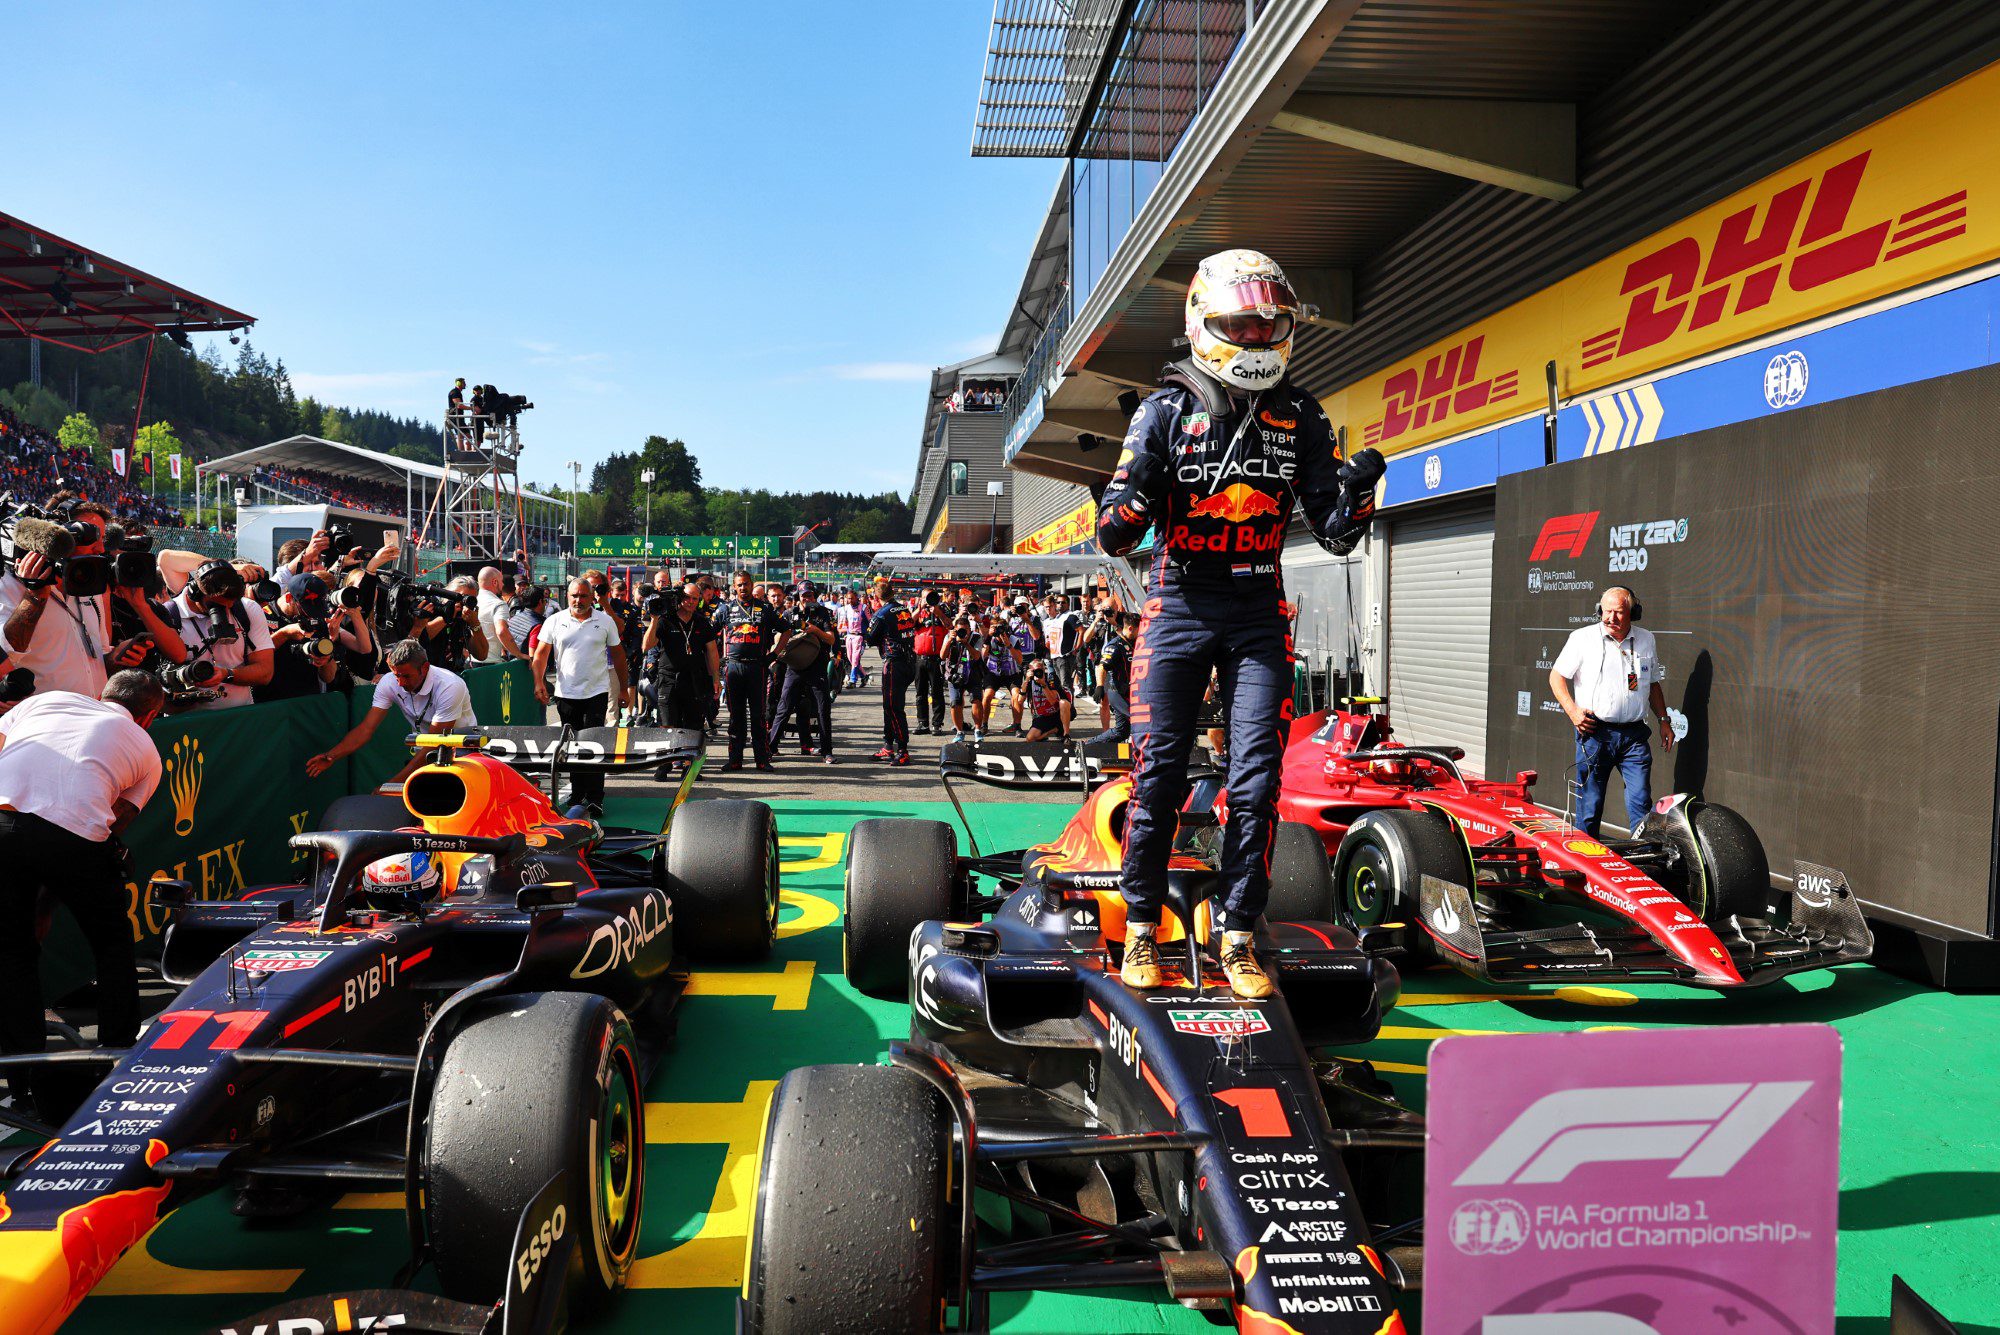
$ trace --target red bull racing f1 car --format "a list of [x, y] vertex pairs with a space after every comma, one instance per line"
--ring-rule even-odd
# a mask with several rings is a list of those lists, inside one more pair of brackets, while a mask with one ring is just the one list
[[1258, 928], [1258, 951], [1279, 991], [1266, 1001], [1237, 1000], [1211, 950], [1208, 897], [1216, 882], [1218, 775], [1200, 774], [1181, 818], [1161, 935], [1168, 985], [1141, 993], [1119, 983], [1125, 910], [1117, 888], [1129, 764], [1121, 744], [945, 747], [944, 776], [1030, 788], [1102, 776], [1057, 839], [1027, 849], [960, 856], [951, 826], [924, 820], [863, 820], [850, 836], [844, 962], [851, 981], [867, 994], [911, 1002], [910, 1040], [892, 1047], [892, 1065], [800, 1068], [780, 1082], [768, 1117], [741, 1311], [742, 1329], [762, 1335], [986, 1329], [989, 1295], [1008, 1290], [1154, 1288], [1234, 1329], [1266, 1335], [1390, 1335], [1403, 1329], [1395, 1298], [1417, 1284], [1421, 1118], [1399, 1106], [1368, 1064], [1326, 1050], [1370, 1040], [1400, 991], [1397, 972], [1332, 921], [1330, 868], [1313, 830], [1282, 826], [1274, 856], [1272, 909]]
[[[256, 889], [235, 903], [188, 903], [185, 884], [155, 885], [155, 900], [177, 901], [160, 968], [183, 991], [128, 1050], [83, 1049], [0, 1059], [5, 1074], [34, 1083], [49, 1125], [0, 1109], [0, 1121], [28, 1134], [0, 1151], [0, 1327], [11, 1333], [53, 1331], [127, 1250], [192, 1194], [219, 1187], [249, 1194], [313, 1187], [403, 1192], [411, 1252], [400, 1287], [428, 1260], [447, 1299], [381, 1290], [343, 1300], [345, 1313], [391, 1309], [425, 1330], [554, 1329], [567, 1289], [587, 1301], [619, 1289], [636, 1254], [644, 1190], [643, 1090], [681, 990], [680, 955], [749, 959], [768, 952], [778, 912], [776, 825], [761, 802], [684, 802], [700, 765], [700, 734], [686, 730], [505, 727], [478, 737], [417, 737], [434, 754], [394, 795], [344, 797], [292, 845], [314, 855], [310, 881]], [[575, 808], [563, 814], [521, 772], [650, 768], [676, 759], [690, 762], [669, 817], [658, 831], [606, 830]], [[379, 869], [387, 858], [442, 880], [434, 899]]]
[[1559, 813], [1532, 802], [1529, 770], [1509, 780], [1482, 780], [1461, 772], [1462, 748], [1406, 745], [1394, 740], [1380, 700], [1353, 701], [1350, 707], [1297, 720], [1285, 757], [1280, 816], [1318, 831], [1333, 862], [1339, 919], [1369, 940], [1396, 935], [1412, 959], [1438, 959], [1480, 979], [1511, 983], [1651, 981], [1730, 989], [1763, 985], [1789, 974], [1868, 958], [1874, 942], [1858, 901], [1840, 872], [1800, 861], [1788, 900], [1773, 911], [1767, 856], [1753, 828], [1733, 810], [1684, 793], [1661, 798], [1631, 839], [1590, 838]]

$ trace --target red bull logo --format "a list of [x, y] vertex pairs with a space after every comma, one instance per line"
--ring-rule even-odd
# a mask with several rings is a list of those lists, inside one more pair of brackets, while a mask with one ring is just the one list
[[[155, 1223], [171, 1187], [163, 1183], [106, 1194], [63, 1211], [54, 1228], [0, 1232], [0, 1312], [8, 1321], [7, 1329], [41, 1333], [55, 1330], [111, 1268]], [[157, 1140], [150, 1140], [145, 1157], [150, 1166], [166, 1156], [167, 1146]]]
[[1233, 523], [1242, 523], [1254, 517], [1280, 515], [1281, 510], [1275, 498], [1244, 483], [1234, 483], [1223, 490], [1195, 503], [1186, 511], [1189, 518], [1211, 518]]

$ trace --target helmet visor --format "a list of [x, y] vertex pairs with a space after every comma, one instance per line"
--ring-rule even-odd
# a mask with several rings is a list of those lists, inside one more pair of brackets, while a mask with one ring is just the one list
[[1294, 328], [1294, 315], [1289, 311], [1267, 314], [1254, 310], [1245, 310], [1233, 314], [1212, 316], [1205, 321], [1206, 330], [1221, 342], [1244, 348], [1266, 348], [1282, 344], [1291, 338]]

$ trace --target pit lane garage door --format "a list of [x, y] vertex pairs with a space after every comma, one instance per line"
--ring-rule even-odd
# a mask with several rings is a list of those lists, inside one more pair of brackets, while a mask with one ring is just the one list
[[1464, 747], [1466, 767], [1483, 775], [1488, 672], [1494, 511], [1490, 500], [1473, 509], [1459, 508], [1399, 520], [1392, 525], [1389, 558], [1388, 637], [1391, 720], [1398, 739], [1411, 744], [1456, 744]]

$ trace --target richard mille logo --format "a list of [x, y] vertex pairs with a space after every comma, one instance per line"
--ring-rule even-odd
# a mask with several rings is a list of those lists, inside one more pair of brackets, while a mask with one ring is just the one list
[[169, 774], [169, 791], [175, 810], [174, 832], [178, 836], [187, 836], [194, 828], [195, 812], [203, 780], [204, 761], [199, 742], [185, 736], [175, 742], [172, 753], [166, 764]]

